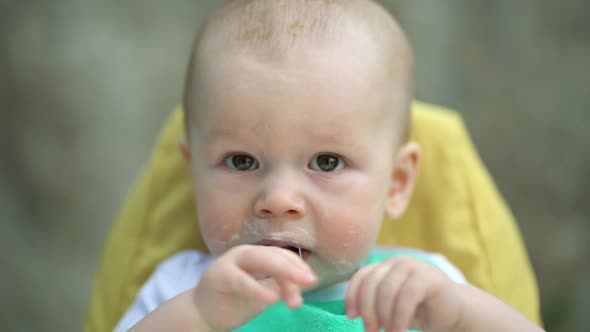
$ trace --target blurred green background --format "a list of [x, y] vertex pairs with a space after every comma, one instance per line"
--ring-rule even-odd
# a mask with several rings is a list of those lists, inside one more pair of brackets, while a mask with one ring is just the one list
[[[0, 2], [0, 225], [0, 319], [4, 331], [80, 331], [96, 265], [111, 222], [124, 195], [148, 156], [162, 122], [180, 99], [184, 71], [190, 44], [197, 25], [220, 1], [122, 1], [25, 0]], [[579, 0], [509, 0], [393, 1], [383, 1], [393, 10], [409, 34], [417, 55], [417, 97], [460, 110], [482, 157], [516, 215], [539, 280], [546, 328], [552, 331], [582, 331], [590, 326], [590, 194], [590, 23], [590, 2]]]

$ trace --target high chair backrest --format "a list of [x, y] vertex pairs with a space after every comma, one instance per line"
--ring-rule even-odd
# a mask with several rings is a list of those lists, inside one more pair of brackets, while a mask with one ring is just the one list
[[[458, 114], [432, 105], [415, 102], [413, 108], [413, 124], [411, 137], [421, 145], [423, 152], [422, 164], [414, 196], [406, 214], [399, 221], [385, 220], [378, 241], [380, 245], [395, 245], [413, 247], [443, 254], [464, 273], [469, 282], [495, 295], [521, 312], [535, 322], [540, 323], [537, 285], [517, 227], [511, 214], [478, 156]], [[96, 278], [84, 331], [111, 331], [134, 299], [138, 290], [159, 263], [178, 251], [189, 248], [207, 250], [199, 233], [188, 168], [180, 152], [178, 143], [184, 134], [182, 110], [176, 109], [164, 128], [150, 160], [130, 192], [108, 237]]]

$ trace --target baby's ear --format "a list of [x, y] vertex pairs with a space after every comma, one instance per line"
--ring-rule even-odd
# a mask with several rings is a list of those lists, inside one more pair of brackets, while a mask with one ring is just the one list
[[189, 164], [191, 163], [191, 155], [189, 146], [187, 140], [186, 136], [183, 136], [179, 139], [178, 144], [179, 148], [184, 160]]
[[393, 219], [398, 219], [405, 211], [410, 201], [419, 171], [421, 156], [421, 150], [419, 145], [414, 142], [407, 142], [399, 150], [392, 174], [391, 183], [387, 196], [385, 210], [388, 216]]

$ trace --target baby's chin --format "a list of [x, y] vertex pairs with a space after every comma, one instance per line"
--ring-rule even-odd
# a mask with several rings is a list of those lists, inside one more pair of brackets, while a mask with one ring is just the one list
[[317, 260], [312, 256], [308, 262], [314, 273], [318, 276], [320, 281], [312, 287], [305, 291], [309, 291], [323, 288], [349, 280], [358, 269], [360, 264], [349, 261], [341, 260], [341, 261], [326, 263], [328, 262], [321, 262]]

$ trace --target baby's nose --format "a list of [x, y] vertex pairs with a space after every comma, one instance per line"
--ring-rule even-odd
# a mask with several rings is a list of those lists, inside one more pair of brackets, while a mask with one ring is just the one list
[[279, 195], [264, 195], [267, 197], [262, 197], [258, 199], [254, 208], [257, 215], [262, 218], [279, 217], [286, 217], [297, 218], [303, 216], [305, 213], [305, 208], [302, 201], [293, 197], [289, 197], [286, 195], [283, 194]]
[[254, 209], [257, 216], [263, 218], [279, 217], [296, 218], [302, 217], [306, 212], [306, 208], [304, 200], [299, 190], [291, 182], [291, 185], [277, 186], [270, 186], [257, 197]]

